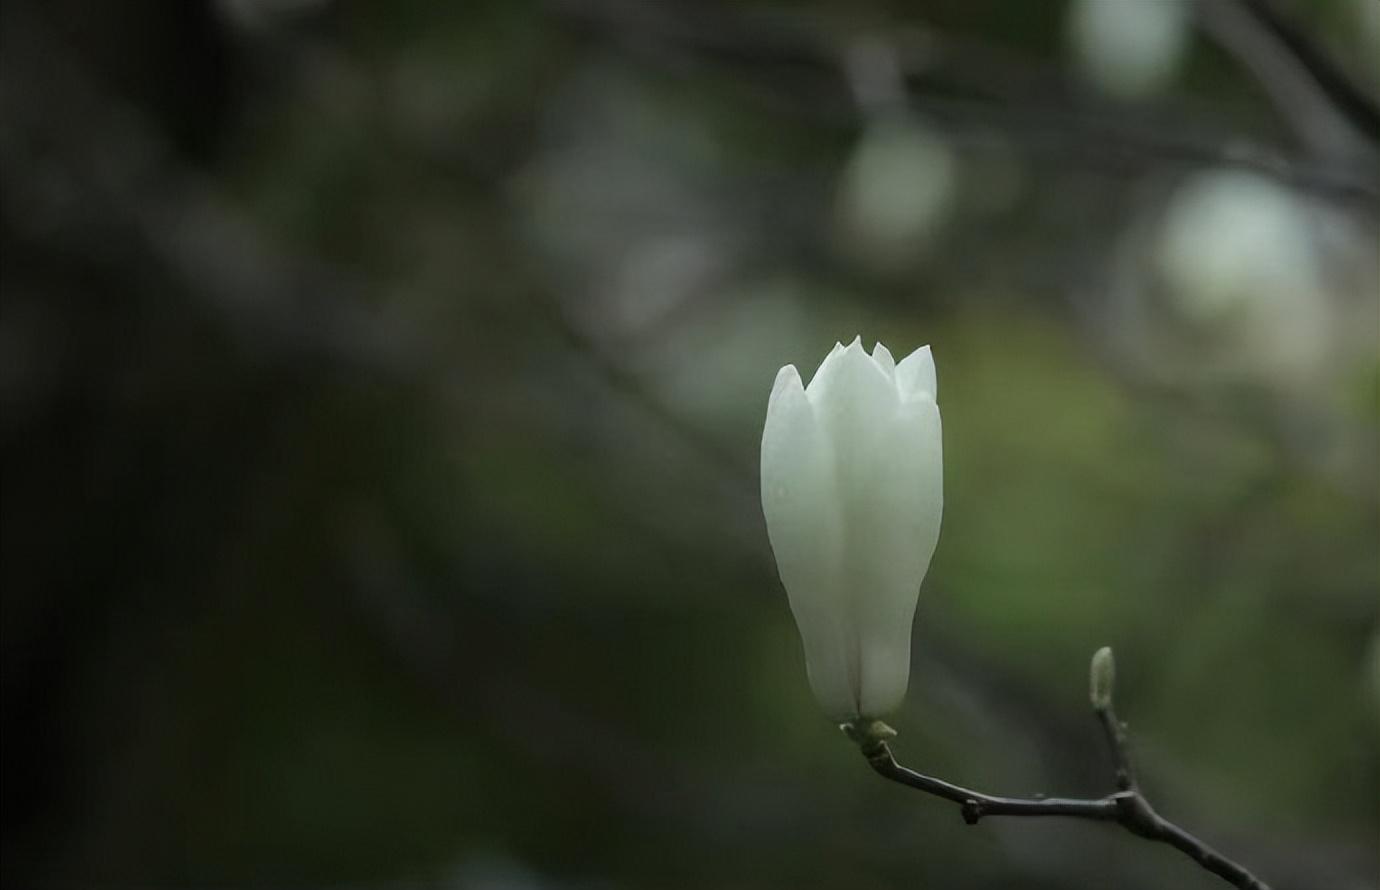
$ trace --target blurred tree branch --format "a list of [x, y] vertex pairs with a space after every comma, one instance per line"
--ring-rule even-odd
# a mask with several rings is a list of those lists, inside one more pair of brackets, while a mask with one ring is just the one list
[[1373, 98], [1367, 95], [1304, 31], [1275, 9], [1269, 0], [1237, 0], [1262, 27], [1276, 38], [1308, 73], [1318, 88], [1325, 94], [1337, 111], [1374, 145], [1380, 146], [1380, 111]]
[[[1137, 168], [1223, 166], [1245, 168], [1312, 192], [1380, 208], [1380, 184], [1367, 164], [1318, 163], [1234, 132], [1224, 132], [1180, 108], [1140, 110], [1092, 100], [1051, 66], [928, 27], [908, 26], [888, 29], [883, 34], [909, 93], [908, 102], [957, 134], [975, 130], [978, 138], [995, 129], [1011, 138], [1018, 148], [1032, 154], [1115, 171]], [[870, 39], [882, 32], [837, 34], [803, 17], [747, 15], [672, 4], [653, 7], [610, 0], [550, 0], [553, 10], [575, 31], [615, 46], [642, 61], [671, 70], [717, 63], [755, 72], [754, 83], [775, 101], [829, 125], [855, 127], [860, 119], [848, 81], [848, 52], [858, 39]]]
[[963, 821], [972, 826], [987, 816], [1059, 816], [1116, 823], [1138, 837], [1169, 844], [1183, 852], [1205, 869], [1243, 890], [1269, 890], [1268, 886], [1245, 867], [1215, 851], [1210, 845], [1158, 814], [1141, 792], [1131, 765], [1125, 728], [1114, 712], [1112, 697], [1114, 668], [1110, 648], [1101, 648], [1093, 657], [1091, 671], [1091, 701], [1114, 762], [1116, 792], [1097, 799], [1001, 797], [973, 790], [905, 768], [894, 759], [887, 741], [897, 733], [880, 721], [862, 719], [840, 727], [857, 745], [874, 770], [887, 779], [960, 805]]
[[[1271, 24], [1280, 24], [1265, 7], [1242, 0], [1206, 0], [1195, 7], [1198, 28], [1238, 61], [1270, 100], [1280, 118], [1288, 124], [1299, 144], [1318, 159], [1357, 161], [1378, 144], [1370, 117], [1373, 112], [1366, 97], [1339, 73], [1333, 73], [1330, 80], [1316, 75], [1315, 70], [1338, 72], [1319, 51], [1313, 50], [1300, 34], [1288, 41]], [[1328, 84], [1341, 85], [1329, 90]]]
[[[80, 212], [104, 215], [121, 230], [132, 232], [144, 257], [119, 255], [122, 264], [151, 258], [250, 347], [284, 351], [294, 357], [321, 356], [407, 379], [439, 353], [430, 336], [409, 319], [370, 308], [356, 279], [344, 270], [277, 250], [255, 223], [216, 189], [212, 178], [185, 161], [158, 127], [99, 77], [49, 24], [22, 7], [9, 11], [0, 39], [0, 113], [32, 139], [0, 141], [0, 182], [6, 194], [5, 215], [21, 233], [30, 227], [29, 216], [49, 220], [44, 236], [82, 245], [96, 233], [65, 205], [50, 208], [52, 187], [43, 177], [17, 175], [35, 167], [64, 178], [87, 199]], [[45, 147], [44, 165], [28, 155], [37, 143]]]

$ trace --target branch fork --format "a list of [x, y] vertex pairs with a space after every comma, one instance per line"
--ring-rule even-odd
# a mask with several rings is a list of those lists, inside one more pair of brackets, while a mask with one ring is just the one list
[[897, 763], [888, 745], [897, 732], [879, 719], [860, 718], [839, 728], [857, 745], [871, 767], [887, 779], [958, 804], [965, 823], [973, 826], [988, 816], [1061, 816], [1116, 823], [1136, 836], [1173, 845], [1209, 871], [1241, 890], [1269, 890], [1268, 886], [1244, 866], [1222, 855], [1197, 837], [1159, 815], [1140, 790], [1130, 758], [1126, 726], [1117, 719], [1113, 706], [1114, 662], [1110, 648], [1103, 647], [1093, 656], [1090, 673], [1091, 701], [1113, 759], [1115, 792], [1096, 799], [1052, 798], [1014, 798], [986, 794], [917, 772]]

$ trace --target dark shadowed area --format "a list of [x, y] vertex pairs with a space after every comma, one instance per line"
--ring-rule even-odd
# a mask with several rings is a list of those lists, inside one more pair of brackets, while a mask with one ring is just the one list
[[361, 2], [357, 0], [8, 0], [0, 9], [0, 592], [3, 609], [3, 884], [40, 890], [739, 888], [1225, 888], [1181, 853], [1104, 824], [1055, 818], [962, 820], [956, 805], [881, 780], [817, 708], [761, 518], [757, 452], [772, 378], [788, 362], [808, 376], [836, 340], [934, 348], [944, 431], [945, 520], [915, 620], [913, 671], [893, 750], [908, 766], [995, 794], [1097, 797], [1112, 791], [1112, 765], [1088, 701], [1088, 658], [1104, 644], [1117, 650], [1117, 697], [1145, 792], [1158, 808], [1283, 890], [1377, 888], [1380, 867], [1380, 3], [1375, 0], [927, 0], [923, 2]]

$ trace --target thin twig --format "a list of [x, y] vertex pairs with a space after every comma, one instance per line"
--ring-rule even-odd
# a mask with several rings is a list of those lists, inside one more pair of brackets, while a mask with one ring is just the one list
[[[887, 742], [896, 732], [880, 721], [863, 719], [841, 727], [856, 743], [872, 768], [887, 779], [958, 804], [965, 823], [974, 825], [987, 816], [1060, 816], [1115, 823], [1141, 838], [1166, 843], [1185, 853], [1206, 870], [1242, 890], [1269, 890], [1267, 885], [1244, 866], [1224, 856], [1196, 836], [1159, 815], [1138, 788], [1128, 751], [1128, 739], [1124, 724], [1118, 720], [1111, 703], [1111, 652], [1104, 648], [1093, 660], [1093, 706], [1113, 759], [1117, 792], [1095, 799], [1057, 798], [1011, 798], [975, 791], [907, 768], [896, 761]], [[1099, 686], [1099, 660], [1102, 673]]]

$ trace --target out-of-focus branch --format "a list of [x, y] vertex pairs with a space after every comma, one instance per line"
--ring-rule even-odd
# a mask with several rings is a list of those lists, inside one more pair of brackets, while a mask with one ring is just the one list
[[[81, 187], [86, 211], [102, 214], [138, 248], [224, 323], [225, 330], [257, 348], [295, 356], [311, 355], [401, 378], [416, 378], [419, 367], [440, 353], [436, 343], [424, 327], [403, 316], [372, 308], [352, 272], [322, 262], [302, 260], [275, 247], [251, 219], [218, 193], [210, 178], [180, 157], [163, 132], [99, 77], [44, 19], [22, 8], [11, 11], [0, 39], [0, 110], [15, 130], [35, 134], [31, 140], [0, 140], [0, 184], [10, 199], [0, 212], [22, 229], [22, 214], [44, 204], [43, 185], [22, 173], [35, 167], [31, 144], [46, 146], [45, 162]], [[86, 229], [73, 225], [71, 238], [90, 237]]]
[[[1117, 172], [1128, 167], [1227, 166], [1248, 169], [1318, 194], [1361, 201], [1372, 208], [1380, 203], [1380, 187], [1371, 170], [1317, 163], [1234, 132], [1224, 132], [1209, 119], [1158, 110], [1151, 114], [1114, 106], [1091, 107], [1069, 98], [1075, 91], [1047, 66], [930, 28], [901, 27], [884, 32], [895, 66], [907, 89], [909, 103], [962, 138], [967, 130], [982, 138], [994, 131], [1004, 134], [1019, 151]], [[549, 0], [552, 9], [574, 32], [616, 47], [644, 63], [680, 72], [690, 67], [715, 66], [737, 70], [744, 87], [755, 87], [779, 105], [827, 125], [855, 128], [860, 123], [848, 63], [849, 49], [867, 34], [830, 32], [822, 24], [797, 16], [751, 16], [686, 4], [633, 5], [618, 0]]]
[[1241, 890], [1269, 890], [1268, 886], [1244, 866], [1228, 858], [1186, 830], [1160, 816], [1140, 791], [1131, 764], [1125, 727], [1116, 716], [1112, 702], [1114, 667], [1110, 648], [1103, 648], [1093, 656], [1091, 672], [1092, 704], [1114, 761], [1116, 792], [1099, 799], [1057, 798], [1016, 798], [993, 795], [969, 789], [904, 767], [896, 761], [887, 742], [896, 732], [881, 721], [862, 719], [840, 727], [856, 743], [872, 768], [887, 779], [958, 804], [964, 821], [971, 826], [988, 816], [1059, 816], [1115, 823], [1139, 837], [1168, 844], [1189, 856], [1205, 869]]
[[1306, 71], [1339, 112], [1360, 132], [1374, 144], [1380, 145], [1380, 109], [1314, 41], [1276, 10], [1268, 0], [1237, 0], [1259, 24], [1279, 41]]
[[1324, 159], [1355, 159], [1377, 144], [1375, 112], [1368, 99], [1298, 32], [1287, 27], [1265, 5], [1244, 0], [1207, 0], [1195, 6], [1199, 28], [1242, 65], [1266, 94], [1282, 120], [1287, 122], [1299, 143], [1314, 156]]

